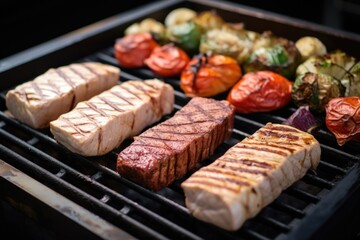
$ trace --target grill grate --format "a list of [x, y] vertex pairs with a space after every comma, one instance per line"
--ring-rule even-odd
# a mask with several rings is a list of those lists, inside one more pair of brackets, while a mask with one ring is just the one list
[[[315, 213], [320, 211], [323, 206], [329, 199], [338, 200], [343, 196], [335, 194], [339, 187], [359, 187], [359, 178], [351, 180], [354, 172], [359, 172], [359, 155], [358, 151], [360, 144], [352, 143], [339, 148], [332, 134], [323, 128], [314, 136], [321, 142], [322, 159], [316, 172], [309, 171], [305, 176], [283, 192], [275, 201], [261, 211], [255, 218], [248, 220], [240, 230], [235, 232], [229, 232], [200, 221], [191, 216], [184, 203], [184, 196], [180, 184], [196, 170], [210, 163], [225, 152], [230, 147], [253, 133], [268, 122], [280, 123], [296, 110], [295, 106], [290, 106], [279, 111], [264, 113], [243, 115], [237, 114], [235, 118], [234, 129], [232, 137], [216, 149], [213, 156], [201, 163], [183, 178], [158, 192], [152, 192], [118, 175], [115, 170], [117, 154], [125, 147], [131, 143], [131, 139], [125, 141], [122, 145], [105, 156], [88, 158], [73, 154], [55, 141], [48, 129], [42, 130], [35, 130], [10, 118], [6, 112], [5, 99], [6, 89], [2, 89], [0, 95], [0, 159], [13, 166], [25, 174], [54, 190], [63, 196], [100, 217], [117, 228], [121, 229], [138, 238], [169, 239], [167, 238], [186, 239], [277, 239], [285, 238], [295, 232], [300, 232], [312, 225]], [[98, 61], [120, 67], [113, 54], [113, 47], [108, 45], [106, 47], [75, 60], [79, 62], [86, 61]], [[120, 81], [126, 81], [130, 79], [144, 79], [157, 77], [148, 69], [122, 69]], [[167, 119], [190, 100], [180, 91], [179, 80], [175, 78], [164, 79], [175, 88], [175, 108], [173, 113], [164, 117], [161, 121]], [[329, 217], [336, 213], [331, 209], [325, 210]], [[224, 95], [217, 96], [220, 100]]]

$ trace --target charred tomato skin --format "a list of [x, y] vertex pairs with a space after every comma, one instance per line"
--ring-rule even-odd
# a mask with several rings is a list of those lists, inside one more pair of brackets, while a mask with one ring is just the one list
[[154, 48], [158, 46], [158, 43], [155, 41], [150, 33], [136, 33], [134, 34], [130, 34], [116, 40], [114, 47], [114, 54], [119, 63], [123, 66], [129, 68], [136, 68], [145, 66], [144, 60], [149, 57]]
[[222, 93], [228, 90], [241, 78], [242, 74], [241, 68], [235, 59], [228, 56], [215, 54], [199, 54], [193, 57], [181, 74], [180, 85], [181, 88], [187, 96], [194, 97], [194, 96], [209, 97]]
[[170, 77], [179, 75], [186, 66], [190, 60], [190, 58], [186, 52], [180, 48], [171, 43], [165, 45], [156, 47], [145, 61], [145, 64], [156, 74], [163, 77]]
[[267, 112], [279, 109], [287, 105], [291, 100], [292, 82], [286, 78], [274, 72], [265, 70], [265, 71], [250, 72], [245, 74], [231, 89], [227, 97], [228, 101], [235, 106], [237, 112], [240, 113]]
[[329, 101], [325, 108], [326, 114], [325, 122], [328, 129], [330, 131], [335, 135], [337, 142], [340, 146], [351, 140], [360, 141], [360, 97], [338, 97], [340, 98], [335, 98]]

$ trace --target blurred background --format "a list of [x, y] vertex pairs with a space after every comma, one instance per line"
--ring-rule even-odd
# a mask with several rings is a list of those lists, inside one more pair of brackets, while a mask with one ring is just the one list
[[[0, 59], [11, 55], [41, 43], [103, 19], [148, 3], [151, 1], [137, 0], [124, 1], [116, 0], [88, 1], [79, 0], [75, 1], [66, 0], [58, 1], [39, 0], [21, 1], [17, 0], [7, 1], [0, 1], [0, 22], [1, 36]], [[227, 1], [261, 9], [288, 16], [351, 32], [360, 34], [360, 0], [293, 0], [285, 1], [275, 0], [271, 1], [267, 0], [227, 0]]]

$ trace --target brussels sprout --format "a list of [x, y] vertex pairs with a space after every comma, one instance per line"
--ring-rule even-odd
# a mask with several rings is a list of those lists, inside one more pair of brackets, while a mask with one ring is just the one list
[[320, 73], [312, 73], [308, 72], [304, 74], [297, 77], [294, 83], [292, 91], [292, 98], [294, 102], [297, 106], [304, 106], [308, 105], [311, 110], [315, 110], [320, 112], [324, 111], [326, 104], [333, 98], [344, 96], [344, 88], [340, 82], [340, 81], [336, 79], [329, 75]]
[[214, 11], [206, 11], [199, 13], [196, 17], [191, 20], [195, 22], [198, 24], [206, 31], [211, 29], [220, 28], [226, 22]]
[[152, 34], [153, 35], [155, 39], [160, 41], [164, 40], [165, 34], [165, 27], [162, 23], [157, 21], [157, 20], [150, 18], [146, 18], [139, 23], [135, 23], [131, 25], [127, 28], [125, 30], [125, 35], [148, 32]]
[[229, 25], [224, 24], [222, 28], [209, 30], [204, 34], [202, 35], [200, 43], [199, 51], [203, 53], [207, 53], [218, 54], [229, 56], [237, 60], [239, 64], [243, 63], [248, 56], [250, 52], [252, 46], [252, 42], [247, 32], [243, 30], [239, 30], [235, 29]]
[[350, 70], [350, 72], [346, 73], [345, 77], [342, 80], [341, 78], [341, 83], [343, 84], [346, 89], [345, 91], [345, 95], [346, 97], [351, 96], [360, 96], [360, 62], [357, 62]]
[[262, 36], [257, 37], [254, 43], [252, 48], [252, 52], [247, 59], [244, 64], [244, 68], [245, 72], [248, 72], [262, 70], [269, 70], [275, 72], [288, 78], [291, 78], [294, 74], [296, 68], [301, 61], [301, 57], [300, 53], [293, 42], [284, 38], [279, 37], [275, 36], [271, 31], [267, 31], [260, 35]]
[[315, 56], [311, 57], [307, 60], [298, 66], [296, 73], [297, 75], [301, 75], [307, 72], [320, 73], [327, 74], [339, 80], [343, 78], [347, 72], [355, 63], [355, 58], [341, 51], [338, 50], [321, 56]]
[[166, 27], [168, 27], [183, 23], [188, 21], [192, 19], [197, 16], [197, 13], [194, 11], [188, 8], [178, 8], [176, 9], [171, 11], [165, 18], [164, 22]]
[[294, 43], [286, 39], [274, 36], [270, 33], [266, 32], [259, 37], [255, 42], [251, 53], [244, 63], [243, 67], [244, 67], [245, 72], [250, 72], [262, 70], [269, 70], [277, 73], [288, 78], [290, 78], [294, 75], [296, 68], [300, 62], [301, 56]]
[[166, 32], [167, 40], [174, 43], [176, 45], [186, 51], [187, 53], [192, 54], [197, 52], [199, 48], [200, 41], [201, 35], [201, 27], [197, 24], [195, 22], [189, 21], [191, 22], [186, 22], [167, 28]]
[[327, 52], [326, 46], [321, 42], [318, 38], [309, 36], [305, 36], [297, 40], [295, 44], [299, 51], [302, 57], [303, 62], [304, 61], [313, 56], [320, 56], [326, 54]]

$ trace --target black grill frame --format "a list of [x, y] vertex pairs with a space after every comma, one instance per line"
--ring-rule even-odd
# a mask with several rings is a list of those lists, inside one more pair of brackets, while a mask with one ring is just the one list
[[[196, 10], [215, 9], [226, 19], [241, 16], [248, 29], [256, 31], [271, 30], [281, 36], [293, 39], [306, 35], [313, 35], [323, 39], [330, 50], [339, 47], [359, 58], [360, 52], [356, 47], [360, 40], [360, 36], [331, 29], [231, 3], [210, 1], [184, 1], [172, 0], [156, 2], [140, 8], [108, 19], [5, 59], [0, 62], [0, 160], [0, 167], [6, 163], [68, 199], [88, 210], [106, 221], [138, 238], [165, 239], [169, 238], [184, 239], [309, 239], [320, 236], [327, 237], [340, 233], [344, 236], [355, 233], [360, 217], [360, 208], [355, 206], [360, 197], [360, 164], [359, 143], [352, 142], [342, 147], [338, 146], [333, 135], [323, 127], [315, 136], [320, 142], [322, 149], [322, 158], [317, 173], [308, 172], [305, 177], [284, 191], [280, 197], [268, 206], [256, 217], [250, 220], [237, 232], [228, 232], [194, 219], [184, 206], [184, 197], [179, 184], [195, 170], [165, 189], [155, 193], [119, 176], [115, 171], [116, 154], [132, 140], [126, 141], [121, 147], [102, 157], [85, 158], [71, 153], [55, 141], [48, 130], [35, 130], [9, 117], [5, 110], [5, 94], [7, 90], [42, 73], [49, 68], [82, 61], [93, 60], [119, 66], [112, 53], [115, 39], [121, 37], [125, 28], [131, 23], [150, 16], [161, 20], [172, 9], [182, 6], [190, 7]], [[28, 189], [19, 189], [6, 174], [0, 174], [0, 188], [7, 189], [0, 191], [1, 209], [15, 209], [34, 222], [36, 226], [46, 229], [49, 238], [70, 237], [105, 238], [99, 234], [78, 225], [73, 218], [61, 212], [48, 214], [53, 217], [45, 217], [52, 207], [44, 207], [40, 199], [22, 199]], [[198, 168], [214, 160], [234, 144], [249, 135], [268, 122], [280, 123], [297, 109], [293, 106], [289, 106], [284, 109], [268, 113], [236, 115], [233, 137], [218, 148], [213, 156], [198, 166]], [[122, 71], [120, 80], [155, 78], [149, 69], [126, 69], [121, 67]], [[189, 99], [180, 91], [178, 78], [166, 78], [165, 80], [174, 86], [176, 97], [174, 112], [182, 107]], [[24, 206], [34, 209], [38, 216], [34, 217], [15, 202], [19, 202]], [[352, 211], [356, 211], [352, 222], [345, 225], [339, 223], [346, 219]], [[68, 228], [75, 230], [69, 235], [63, 231]], [[60, 219], [69, 219], [61, 223], [55, 224]], [[115, 239], [115, 236], [109, 235], [106, 239]], [[225, 98], [223, 94], [215, 98]], [[53, 222], [54, 226], [45, 221]]]

